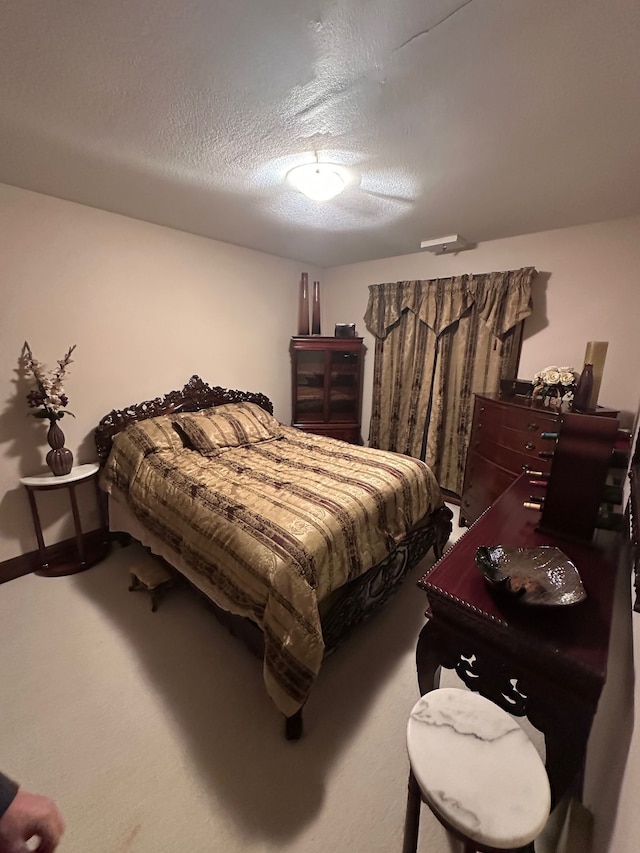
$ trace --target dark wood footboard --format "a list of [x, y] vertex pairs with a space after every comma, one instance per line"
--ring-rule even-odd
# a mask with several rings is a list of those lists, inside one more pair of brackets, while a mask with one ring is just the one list
[[361, 576], [336, 592], [337, 599], [332, 599], [330, 608], [326, 613], [321, 609], [325, 656], [333, 652], [358, 624], [375, 612], [392, 596], [404, 579], [432, 547], [438, 560], [441, 556], [452, 529], [452, 513], [446, 506], [442, 506], [428, 515], [385, 559]]

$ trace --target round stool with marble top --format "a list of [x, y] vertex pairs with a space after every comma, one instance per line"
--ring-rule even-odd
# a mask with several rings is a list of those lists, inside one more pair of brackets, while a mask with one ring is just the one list
[[551, 796], [546, 770], [534, 746], [518, 723], [498, 706], [482, 696], [460, 688], [442, 688], [428, 692], [418, 701], [411, 712], [407, 728], [407, 744], [410, 766], [409, 788], [403, 853], [416, 853], [421, 801], [425, 802], [442, 825], [455, 837], [463, 842], [465, 853], [493, 853], [497, 851], [532, 851], [534, 841], [545, 826], [550, 810]]

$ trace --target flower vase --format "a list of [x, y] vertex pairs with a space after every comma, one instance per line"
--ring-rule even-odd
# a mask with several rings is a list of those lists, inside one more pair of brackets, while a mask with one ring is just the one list
[[73, 465], [73, 455], [71, 451], [64, 447], [65, 436], [62, 430], [58, 424], [57, 420], [51, 420], [47, 435], [47, 440], [51, 449], [46, 456], [46, 462], [52, 472], [55, 476], [62, 476], [70, 473]]
[[593, 385], [593, 365], [587, 362], [584, 366], [576, 387], [572, 408], [576, 412], [585, 412], [589, 411], [590, 402]]

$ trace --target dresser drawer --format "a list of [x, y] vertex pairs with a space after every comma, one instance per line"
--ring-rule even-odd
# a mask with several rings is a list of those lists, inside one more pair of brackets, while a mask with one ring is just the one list
[[491, 425], [480, 424], [472, 439], [472, 444], [475, 449], [484, 448], [481, 452], [489, 458], [495, 458], [491, 448], [496, 445], [504, 448], [536, 457], [541, 453], [553, 452], [555, 441], [551, 439], [542, 438], [542, 432], [525, 432], [505, 427], [501, 430], [497, 430]]
[[474, 428], [481, 426], [485, 428], [493, 427], [498, 430], [505, 428], [522, 431], [528, 434], [556, 431], [559, 419], [557, 415], [535, 409], [520, 408], [483, 400], [477, 402], [474, 415]]
[[474, 451], [489, 461], [505, 469], [515, 475], [519, 475], [526, 470], [534, 470], [549, 474], [551, 458], [540, 456], [540, 453], [553, 452], [554, 442], [549, 441], [529, 442], [525, 443], [521, 441], [519, 446], [513, 448], [501, 443], [485, 440], [472, 447]]
[[467, 465], [465, 475], [465, 482], [461, 499], [461, 514], [467, 522], [472, 523], [486, 510], [513, 481], [515, 477], [512, 473], [502, 468], [475, 452], [469, 452], [467, 459]]
[[541, 453], [546, 453], [553, 452], [555, 441], [556, 431], [545, 433], [555, 437], [551, 439], [542, 437], [543, 434], [539, 431], [535, 432], [525, 432], [518, 430], [505, 427], [499, 439], [498, 443], [508, 449], [523, 453], [530, 455], [537, 456]]

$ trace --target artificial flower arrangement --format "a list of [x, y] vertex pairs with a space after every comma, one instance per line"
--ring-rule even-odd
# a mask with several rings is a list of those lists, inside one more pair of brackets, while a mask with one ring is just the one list
[[548, 397], [561, 399], [566, 402], [573, 401], [578, 375], [573, 367], [567, 367], [548, 366], [534, 375], [533, 379], [534, 385], [532, 393], [533, 398], [543, 398]]
[[23, 349], [23, 357], [25, 368], [35, 381], [36, 387], [27, 394], [27, 401], [30, 408], [34, 408], [39, 410], [30, 413], [35, 417], [48, 419], [52, 422], [59, 421], [66, 413], [74, 417], [72, 412], [64, 411], [68, 403], [68, 398], [64, 390], [63, 383], [69, 366], [72, 362], [71, 356], [77, 345], [71, 346], [62, 359], [57, 362], [58, 366], [53, 370], [46, 372], [46, 366], [34, 358], [29, 344], [25, 341]]

